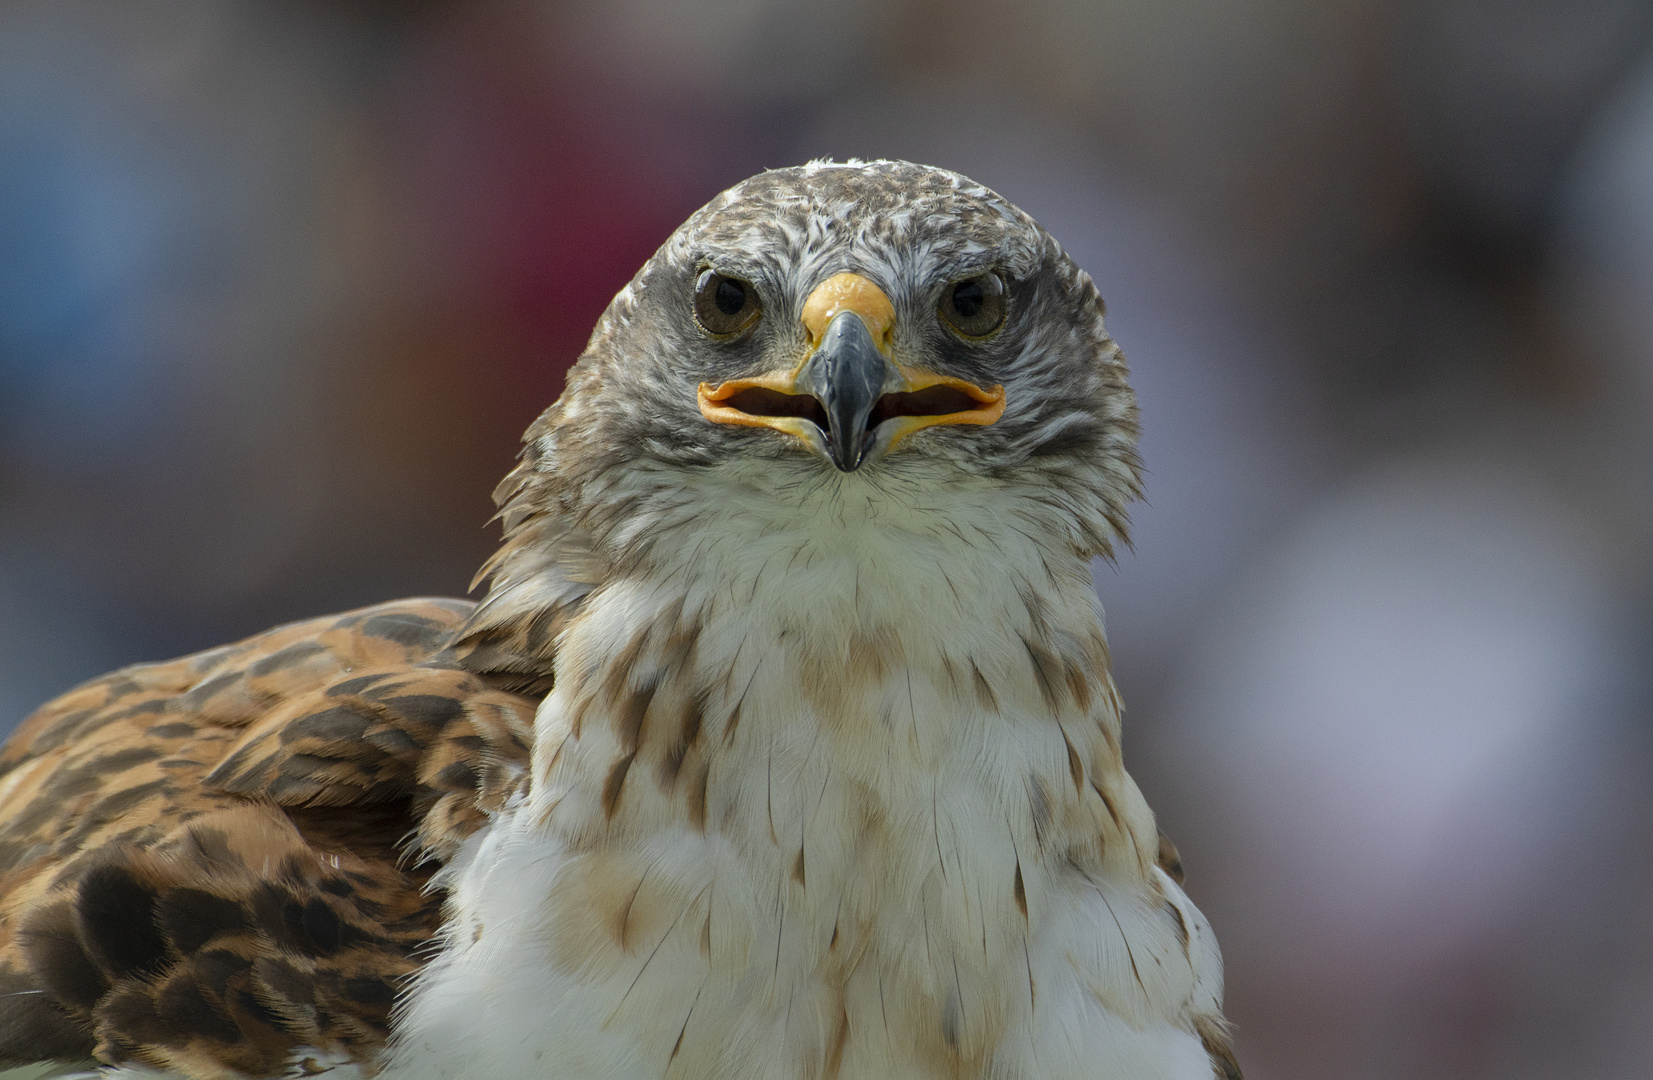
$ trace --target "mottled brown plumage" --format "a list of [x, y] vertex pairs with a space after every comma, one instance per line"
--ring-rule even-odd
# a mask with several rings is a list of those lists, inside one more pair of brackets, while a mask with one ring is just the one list
[[439, 925], [441, 897], [424, 891], [432, 872], [525, 778], [535, 701], [494, 687], [458, 666], [445, 648], [473, 605], [455, 600], [408, 600], [278, 628], [242, 642], [166, 663], [133, 666], [83, 685], [35, 712], [0, 753], [0, 1063], [67, 1060], [135, 1061], [201, 1075], [279, 1075], [298, 1046], [369, 1058], [385, 1040], [394, 997]]

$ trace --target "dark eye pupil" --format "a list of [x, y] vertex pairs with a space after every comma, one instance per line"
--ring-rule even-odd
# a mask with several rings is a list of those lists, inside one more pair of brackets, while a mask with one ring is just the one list
[[746, 297], [745, 289], [737, 282], [726, 278], [719, 281], [715, 291], [714, 300], [716, 307], [725, 315], [734, 315], [739, 313], [745, 305]]
[[961, 317], [966, 319], [973, 318], [981, 311], [985, 301], [984, 290], [978, 279], [972, 279], [955, 285], [952, 296], [952, 305], [955, 312]]

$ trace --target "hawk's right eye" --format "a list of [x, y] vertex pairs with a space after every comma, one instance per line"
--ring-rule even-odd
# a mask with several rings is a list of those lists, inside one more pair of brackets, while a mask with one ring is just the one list
[[1006, 316], [1006, 301], [1004, 280], [996, 273], [990, 271], [980, 275], [951, 283], [943, 293], [939, 306], [939, 313], [943, 321], [965, 338], [982, 338], [994, 333], [1003, 323]]
[[742, 333], [755, 324], [762, 311], [756, 291], [750, 284], [708, 269], [701, 272], [697, 280], [694, 299], [694, 311], [697, 322], [709, 333], [718, 337], [728, 338]]

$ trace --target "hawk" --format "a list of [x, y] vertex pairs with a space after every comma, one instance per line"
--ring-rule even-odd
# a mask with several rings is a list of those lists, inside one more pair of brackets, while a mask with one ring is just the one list
[[559, 400], [528, 430], [521, 461], [496, 491], [505, 540], [481, 572], [483, 600], [412, 599], [298, 624], [169, 663], [133, 666], [76, 688], [27, 719], [0, 755], [0, 1063], [158, 1070], [203, 1079], [328, 1073], [395, 1078], [993, 1078], [1191, 1080], [1240, 1077], [1220, 1011], [1221, 961], [1210, 927], [1180, 888], [1180, 866], [1120, 758], [1121, 711], [1089, 565], [1125, 537], [1127, 503], [1139, 493], [1136, 406], [1095, 285], [1031, 217], [958, 174], [898, 161], [847, 162], [769, 171], [729, 189], [691, 217], [611, 302]]

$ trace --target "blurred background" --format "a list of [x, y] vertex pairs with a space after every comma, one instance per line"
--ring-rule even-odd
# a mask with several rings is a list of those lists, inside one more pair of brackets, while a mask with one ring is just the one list
[[822, 156], [900, 156], [968, 172], [1039, 217], [1099, 281], [1141, 395], [1148, 476], [1132, 551], [1097, 569], [1128, 713], [1129, 763], [1185, 855], [1192, 891], [1222, 938], [1241, 1056], [1251, 1079], [1647, 1077], [1653, 1057], [1653, 57], [1653, 6], [1642, 0], [848, 0], [569, 0], [183, 0], [162, 4], [11, 0], [0, 6], [0, 728], [79, 680], [125, 663], [169, 657], [294, 619], [406, 594], [460, 594], [496, 539], [489, 494], [611, 295], [690, 210], [749, 173]]

